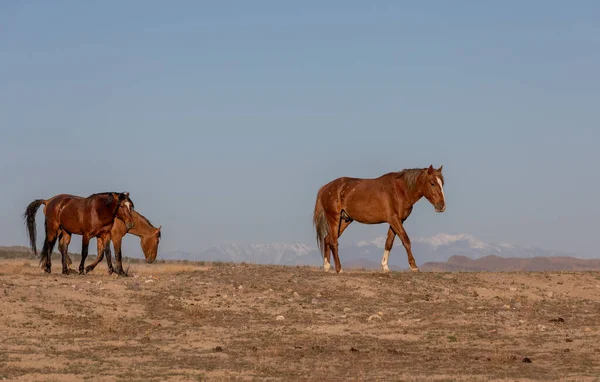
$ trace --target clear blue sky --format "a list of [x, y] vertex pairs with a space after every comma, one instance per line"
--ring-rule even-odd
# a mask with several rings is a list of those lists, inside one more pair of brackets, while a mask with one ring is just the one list
[[[199, 250], [221, 243], [315, 242], [311, 219], [317, 189], [338, 176], [372, 177], [404, 168], [444, 165], [448, 209], [439, 215], [423, 199], [405, 225], [412, 238], [440, 233], [469, 233], [487, 241], [526, 244], [571, 251], [581, 256], [597, 256], [600, 178], [598, 174], [600, 126], [600, 3], [593, 1], [418, 2], [384, 1], [212, 1], [101, 1], [7, 1], [0, 2], [0, 172], [2, 182], [0, 208], [0, 245], [27, 243], [21, 215], [29, 201], [62, 193], [85, 195], [108, 190], [128, 190], [139, 211], [164, 228], [161, 250]], [[347, 242], [384, 235], [388, 227], [353, 224], [342, 239]], [[136, 238], [128, 238], [127, 250], [140, 252]], [[79, 251], [80, 241], [74, 241], [70, 250]]]

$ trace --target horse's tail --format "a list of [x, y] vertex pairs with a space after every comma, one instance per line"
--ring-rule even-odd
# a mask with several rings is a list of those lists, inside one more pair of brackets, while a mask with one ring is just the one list
[[30, 203], [23, 214], [31, 247], [35, 255], [37, 255], [36, 241], [37, 231], [36, 227], [35, 216], [40, 206], [46, 204], [46, 200], [38, 199]]
[[321, 199], [322, 192], [325, 185], [319, 189], [315, 205], [313, 217], [313, 224], [316, 230], [316, 238], [318, 247], [322, 255], [324, 256], [324, 240], [328, 233], [328, 223], [325, 214], [324, 208]]

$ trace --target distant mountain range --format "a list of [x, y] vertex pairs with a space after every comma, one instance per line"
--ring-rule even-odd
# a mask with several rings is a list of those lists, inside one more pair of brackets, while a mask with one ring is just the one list
[[[529, 246], [518, 246], [507, 244], [496, 244], [486, 243], [468, 234], [451, 235], [442, 233], [428, 238], [420, 238], [412, 240], [412, 251], [419, 266], [428, 263], [437, 263], [437, 266], [454, 256], [461, 256], [475, 260], [492, 255], [501, 258], [573, 257], [568, 253]], [[159, 258], [177, 260], [243, 262], [262, 264], [295, 265], [305, 265], [322, 266], [322, 259], [317, 248], [301, 244], [273, 243], [242, 245], [232, 244], [213, 247], [199, 253], [192, 253], [181, 250], [159, 254]], [[347, 244], [340, 243], [340, 259], [344, 268], [366, 268], [379, 269], [386, 237], [379, 237], [373, 240]], [[394, 270], [406, 269], [408, 265], [405, 250], [400, 240], [396, 238], [389, 260], [390, 269]]]
[[447, 262], [429, 262], [420, 267], [421, 271], [447, 272], [456, 271], [468, 272], [471, 271], [521, 271], [525, 272], [530, 271], [596, 271], [600, 270], [600, 259], [579, 259], [571, 257], [546, 257], [524, 258], [505, 258], [493, 255], [489, 255], [478, 259], [473, 259], [463, 256], [453, 256], [449, 258]]
[[[486, 243], [468, 234], [440, 234], [426, 238], [417, 238], [412, 241], [413, 253], [421, 271], [556, 271], [560, 270], [581, 271], [600, 270], [600, 259], [579, 259], [568, 253], [529, 246], [518, 246], [507, 244], [494, 244]], [[159, 252], [159, 259], [170, 260], [241, 262], [261, 264], [322, 266], [322, 258], [316, 247], [303, 244], [273, 243], [267, 244], [238, 245], [234, 244], [216, 246], [198, 253], [194, 253], [183, 251]], [[379, 237], [373, 240], [346, 244], [341, 243], [339, 251], [343, 269], [360, 268], [379, 270], [386, 237]], [[394, 270], [408, 270], [407, 256], [400, 240], [396, 238], [389, 260], [389, 269]], [[25, 253], [32, 257], [29, 247], [0, 247], [0, 258], [20, 258]]]

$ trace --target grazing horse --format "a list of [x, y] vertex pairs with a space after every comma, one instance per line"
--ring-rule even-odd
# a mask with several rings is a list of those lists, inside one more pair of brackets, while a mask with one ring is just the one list
[[[24, 216], [31, 246], [36, 256], [36, 229], [35, 216], [39, 207], [44, 205], [46, 239], [41, 254], [40, 262], [46, 273], [51, 273], [51, 255], [61, 229], [69, 234], [83, 235], [82, 243], [81, 262], [79, 268], [79, 273], [84, 275], [84, 266], [88, 251], [89, 241], [94, 237], [98, 238], [98, 253], [102, 253], [107, 249], [99, 245], [109, 243], [111, 231], [115, 218], [119, 216], [130, 230], [134, 225], [132, 214], [134, 205], [129, 197], [129, 193], [124, 193], [104, 193], [94, 194], [86, 198], [73, 195], [61, 194], [46, 200], [33, 200], [26, 209]], [[68, 275], [69, 271], [66, 260], [66, 253], [61, 247], [62, 263], [62, 273]]]
[[[122, 254], [121, 250], [122, 238], [128, 233], [137, 236], [141, 239], [141, 246], [145, 256], [146, 262], [153, 263], [157, 257], [158, 247], [161, 237], [161, 227], [155, 228], [147, 218], [134, 210], [132, 213], [134, 223], [134, 227], [128, 230], [126, 224], [119, 218], [115, 219], [111, 232], [111, 237], [115, 250], [115, 256], [117, 264], [116, 269], [117, 274], [127, 276], [123, 269], [122, 262]], [[71, 240], [71, 235], [67, 232], [62, 230], [59, 236], [59, 248], [66, 253], [68, 265], [72, 264], [71, 260], [68, 254], [68, 247]], [[102, 260], [104, 254], [99, 252], [95, 262], [85, 268], [87, 273], [93, 270]], [[110, 258], [111, 256], [110, 245], [108, 244], [106, 253], [107, 259], [107, 263], [110, 267], [111, 262]]]
[[442, 166], [436, 170], [430, 165], [429, 168], [408, 169], [398, 172], [389, 173], [373, 179], [364, 179], [344, 177], [333, 180], [319, 189], [314, 210], [313, 221], [316, 231], [317, 243], [323, 255], [324, 269], [327, 273], [330, 268], [330, 250], [333, 255], [336, 273], [342, 272], [338, 251], [338, 240], [348, 225], [355, 221], [365, 224], [377, 224], [386, 223], [390, 224], [381, 265], [383, 272], [389, 272], [388, 259], [396, 234], [400, 237], [406, 250], [411, 271], [419, 271], [412, 254], [410, 240], [402, 225], [411, 213], [414, 204], [424, 196], [434, 207], [436, 212], [444, 212], [446, 207], [444, 192], [444, 179], [442, 173]]

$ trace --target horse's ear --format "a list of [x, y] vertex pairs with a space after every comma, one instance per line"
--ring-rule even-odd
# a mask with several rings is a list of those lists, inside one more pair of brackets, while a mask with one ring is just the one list
[[439, 169], [438, 168], [437, 172], [441, 173], [443, 168], [443, 165], [441, 165]]
[[129, 198], [129, 192], [124, 192], [123, 195], [127, 198]]
[[162, 225], [158, 227], [158, 231], [161, 231]]
[[434, 170], [432, 165], [430, 165], [427, 171], [429, 175], [434, 174], [432, 173], [436, 170]]

